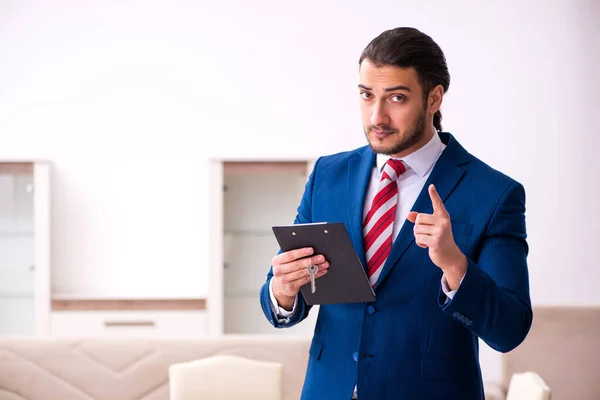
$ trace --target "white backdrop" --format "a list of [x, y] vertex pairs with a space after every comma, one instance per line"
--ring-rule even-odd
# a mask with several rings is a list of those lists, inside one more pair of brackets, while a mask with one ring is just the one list
[[[56, 293], [131, 296], [207, 295], [208, 159], [214, 157], [251, 159], [269, 157], [309, 158], [364, 145], [358, 110], [357, 59], [365, 45], [382, 30], [403, 25], [414, 26], [433, 36], [446, 53], [452, 80], [443, 104], [444, 124], [470, 152], [525, 184], [527, 194], [531, 289], [533, 304], [600, 304], [596, 227], [600, 225], [596, 204], [600, 163], [596, 154], [600, 141], [595, 131], [600, 89], [596, 76], [600, 59], [600, 5], [593, 0], [483, 2], [479, 1], [429, 2], [389, 1], [305, 1], [294, 5], [273, 1], [140, 1], [3, 0], [0, 4], [0, 158], [41, 158], [53, 161], [53, 289]], [[500, 373], [497, 355], [485, 350], [482, 362], [486, 379], [497, 379]]]

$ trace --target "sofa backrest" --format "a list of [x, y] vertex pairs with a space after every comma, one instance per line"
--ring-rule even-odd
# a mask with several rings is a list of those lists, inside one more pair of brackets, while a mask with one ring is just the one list
[[192, 341], [115, 339], [58, 339], [0, 338], [0, 400], [47, 400], [51, 399], [72, 400], [168, 400], [169, 394], [168, 369], [171, 364], [195, 360], [218, 354], [236, 355], [257, 360], [283, 363], [284, 400], [295, 400], [299, 398], [305, 377], [310, 339], [284, 336], [228, 336], [208, 337]]
[[552, 390], [552, 399], [600, 399], [600, 382], [597, 365], [600, 358], [600, 307], [539, 306], [534, 308], [533, 326], [524, 342], [514, 350], [503, 355], [503, 374], [504, 386], [507, 387], [513, 374], [532, 371], [538, 374]]

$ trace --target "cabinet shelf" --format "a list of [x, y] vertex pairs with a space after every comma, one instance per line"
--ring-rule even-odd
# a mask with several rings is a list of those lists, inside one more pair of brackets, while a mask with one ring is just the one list
[[224, 231], [224, 235], [239, 236], [264, 237], [272, 237], [274, 238], [272, 230], [268, 230], [264, 229], [266, 230], [232, 230]]
[[225, 298], [228, 299], [242, 298], [253, 299], [259, 299], [260, 297], [260, 288], [257, 288], [256, 292], [250, 292], [230, 293], [225, 293]]
[[20, 232], [18, 231], [10, 232], [6, 232], [0, 231], [0, 238], [31, 238], [35, 236], [35, 233], [32, 231], [24, 231]]
[[23, 298], [33, 298], [35, 293], [31, 292], [6, 292], [4, 293], [0, 292], [0, 300], [6, 299]]

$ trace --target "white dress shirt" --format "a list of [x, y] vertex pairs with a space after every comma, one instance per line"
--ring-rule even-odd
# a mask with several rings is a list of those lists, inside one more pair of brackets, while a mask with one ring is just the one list
[[[397, 180], [399, 195], [393, 229], [394, 242], [418, 196], [422, 190], [438, 158], [446, 147], [441, 140], [436, 131], [430, 141], [418, 150], [400, 159], [407, 169]], [[385, 164], [391, 157], [377, 153], [376, 164], [373, 168], [370, 181], [364, 202], [363, 217], [367, 214], [370, 208], [372, 201], [376, 194], [381, 176], [381, 172]], [[280, 307], [272, 291], [271, 281], [269, 287], [272, 308], [280, 323], [287, 323], [297, 308], [298, 296], [296, 296], [292, 310], [288, 311]], [[448, 299], [452, 299], [456, 291], [451, 292], [445, 280], [442, 276], [442, 288]], [[372, 282], [376, 282], [382, 270], [383, 266], [371, 276]]]

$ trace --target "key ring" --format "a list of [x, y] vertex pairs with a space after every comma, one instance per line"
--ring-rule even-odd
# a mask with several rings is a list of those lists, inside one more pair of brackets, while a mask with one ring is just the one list
[[311, 263], [307, 268], [309, 275], [316, 275], [318, 272], [318, 266]]

